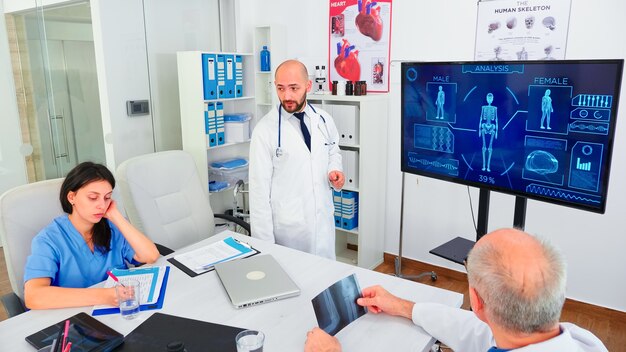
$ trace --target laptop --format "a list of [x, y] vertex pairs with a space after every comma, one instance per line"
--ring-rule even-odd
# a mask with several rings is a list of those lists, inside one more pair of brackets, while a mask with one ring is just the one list
[[215, 269], [231, 301], [235, 308], [242, 308], [255, 305], [295, 296], [300, 295], [300, 289], [273, 257], [267, 253], [266, 255], [258, 255], [247, 258], [216, 264]]

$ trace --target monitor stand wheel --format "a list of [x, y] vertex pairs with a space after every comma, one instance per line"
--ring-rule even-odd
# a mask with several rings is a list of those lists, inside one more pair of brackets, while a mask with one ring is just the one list
[[394, 276], [410, 280], [416, 280], [426, 276], [430, 276], [431, 281], [434, 282], [438, 279], [437, 275], [434, 271], [426, 272], [421, 273], [417, 275], [403, 275], [401, 272], [400, 262], [400, 258], [396, 256], [395, 261], [395, 272]]

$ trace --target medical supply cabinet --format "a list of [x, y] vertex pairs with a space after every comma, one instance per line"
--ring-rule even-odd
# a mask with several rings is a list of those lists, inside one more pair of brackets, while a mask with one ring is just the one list
[[358, 192], [358, 227], [350, 230], [336, 227], [336, 248], [337, 260], [367, 268], [373, 269], [383, 262], [384, 236], [385, 192], [387, 165], [387, 146], [388, 98], [387, 94], [370, 94], [363, 96], [340, 96], [309, 94], [308, 101], [316, 107], [322, 108], [333, 116], [339, 132], [339, 145], [342, 152], [344, 172], [346, 176], [345, 190]]
[[[275, 25], [263, 25], [254, 27], [253, 49], [255, 65], [255, 81], [256, 103], [256, 115], [260, 118], [266, 115], [270, 110], [278, 105], [278, 100], [274, 84], [274, 73], [279, 64], [283, 62], [286, 58], [286, 32], [283, 26]], [[267, 46], [271, 53], [270, 71], [261, 71], [259, 53], [263, 46]]]
[[[213, 107], [220, 107], [219, 114], [254, 113], [256, 108], [255, 99], [255, 64], [253, 54], [214, 52], [189, 51], [177, 53], [178, 77], [181, 115], [181, 128], [183, 149], [193, 155], [202, 183], [208, 187], [209, 181], [209, 164], [215, 161], [239, 157], [249, 158], [249, 139], [244, 142], [211, 144], [205, 126], [205, 112]], [[224, 73], [219, 73], [214, 77], [208, 77], [207, 70], [207, 56], [209, 59], [222, 57], [233, 58], [233, 66], [241, 63], [240, 69], [236, 67], [230, 78], [226, 73], [226, 80], [233, 79], [225, 85], [234, 87], [234, 93], [220, 96], [218, 87], [218, 93], [212, 94], [212, 87], [208, 85], [207, 79], [217, 79]], [[232, 187], [223, 191], [210, 194], [211, 205], [214, 212], [221, 213], [233, 207], [233, 198]], [[223, 130], [223, 118], [221, 124]]]

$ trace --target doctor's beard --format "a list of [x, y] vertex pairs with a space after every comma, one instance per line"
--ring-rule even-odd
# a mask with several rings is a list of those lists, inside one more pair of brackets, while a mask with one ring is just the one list
[[[302, 96], [300, 101], [292, 100], [286, 100], [281, 102], [281, 104], [285, 111], [289, 112], [287, 113], [292, 113], [301, 111], [306, 104], [306, 94]], [[295, 108], [291, 109], [287, 108], [286, 104], [295, 104]]]

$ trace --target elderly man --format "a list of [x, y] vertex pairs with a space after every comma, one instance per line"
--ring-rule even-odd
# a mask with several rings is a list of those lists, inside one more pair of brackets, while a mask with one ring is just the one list
[[[381, 312], [408, 318], [432, 336], [443, 342], [456, 351], [484, 352], [515, 351], [607, 351], [601, 341], [590, 332], [569, 323], [558, 323], [565, 297], [566, 267], [561, 255], [548, 243], [516, 229], [501, 229], [483, 236], [470, 253], [467, 265], [470, 301], [473, 312], [430, 303], [415, 303], [397, 297], [378, 286], [363, 289], [363, 298], [358, 299], [357, 303], [368, 308], [374, 315]], [[338, 341], [320, 329], [316, 328], [309, 332], [304, 351], [342, 351]]]

